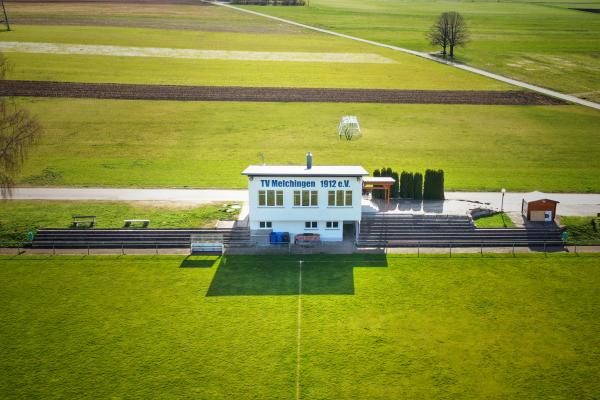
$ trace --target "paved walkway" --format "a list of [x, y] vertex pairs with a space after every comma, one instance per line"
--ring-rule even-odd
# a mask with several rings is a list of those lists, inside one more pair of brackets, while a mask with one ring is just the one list
[[360, 38], [353, 36], [315, 27], [262, 13], [245, 9], [222, 3], [205, 0], [200, 1], [224, 7], [274, 20], [323, 33], [356, 41], [372, 45], [406, 53], [448, 65], [493, 79], [540, 93], [566, 101], [600, 110], [600, 104], [582, 99], [574, 96], [562, 93], [496, 74], [477, 68], [447, 60], [441, 59], [430, 54]]
[[[13, 200], [61, 200], [116, 201], [158, 201], [197, 204], [203, 204], [217, 202], [248, 202], [248, 190], [238, 189], [131, 189], [109, 188], [19, 188], [14, 190]], [[419, 212], [449, 214], [465, 214], [468, 210], [479, 207], [500, 209], [502, 198], [501, 194], [497, 192], [446, 192], [447, 201], [413, 202], [409, 201], [393, 202], [390, 207], [399, 212]], [[557, 211], [559, 215], [585, 216], [600, 213], [600, 194], [580, 194], [548, 193], [550, 198], [560, 201]], [[508, 212], [519, 212], [521, 208], [521, 203], [524, 193], [513, 192], [505, 194], [504, 203], [504, 210]]]

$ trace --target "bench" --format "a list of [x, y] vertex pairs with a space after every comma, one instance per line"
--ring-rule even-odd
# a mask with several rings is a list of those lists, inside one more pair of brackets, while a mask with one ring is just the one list
[[140, 227], [145, 228], [149, 226], [150, 220], [142, 219], [127, 219], [129, 220], [124, 220], [124, 227], [127, 228], [133, 226], [131, 225], [140, 224], [143, 225]]
[[78, 228], [81, 227], [87, 227], [92, 228], [95, 224], [95, 222], [96, 216], [86, 215], [72, 215], [72, 227]]
[[321, 240], [320, 238], [320, 234], [314, 233], [306, 233], [302, 234], [299, 234], [295, 236], [295, 241], [294, 239], [295, 244], [307, 246], [320, 244]]
[[224, 251], [224, 247], [223, 243], [205, 243], [197, 242], [195, 243], [191, 243], [190, 251], [192, 255], [202, 254], [209, 255], [222, 255]]

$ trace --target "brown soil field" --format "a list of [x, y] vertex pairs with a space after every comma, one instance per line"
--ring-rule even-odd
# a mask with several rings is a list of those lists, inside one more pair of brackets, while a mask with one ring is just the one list
[[7, 4], [12, 3], [116, 3], [120, 4], [124, 3], [143, 4], [177, 4], [200, 5], [205, 5], [209, 6], [210, 4], [198, 1], [199, 0], [10, 0], [6, 1]]
[[313, 88], [228, 87], [161, 85], [82, 83], [42, 81], [27, 81], [8, 80], [0, 82], [0, 96], [47, 97], [112, 99], [189, 101], [235, 101], [258, 102], [322, 102], [422, 104], [469, 104], [492, 105], [563, 105], [563, 101], [532, 92], [522, 91], [495, 91], [407, 90], [363, 89]]
[[79, 0], [75, 1], [53, 0], [46, 2], [23, 0], [9, 3], [10, 20], [12, 24], [35, 25], [106, 26], [158, 29], [172, 29], [217, 32], [252, 33], [272, 33], [293, 34], [302, 33], [303, 29], [274, 21], [263, 20], [244, 14], [236, 13], [198, 1], [178, 0], [125, 0], [117, 2], [101, 2], [94, 0]]

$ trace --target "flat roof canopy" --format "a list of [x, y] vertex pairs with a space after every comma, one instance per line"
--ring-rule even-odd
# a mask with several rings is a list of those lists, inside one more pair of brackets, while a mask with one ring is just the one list
[[363, 179], [363, 183], [368, 184], [384, 184], [386, 183], [393, 184], [395, 183], [395, 179], [391, 177], [366, 177]]
[[251, 165], [242, 172], [243, 175], [254, 176], [267, 176], [316, 177], [360, 177], [368, 175], [368, 172], [361, 166], [314, 166], [308, 170], [304, 165], [300, 166], [286, 165]]

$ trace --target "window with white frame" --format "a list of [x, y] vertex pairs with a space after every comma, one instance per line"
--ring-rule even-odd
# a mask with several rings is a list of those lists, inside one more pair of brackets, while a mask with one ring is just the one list
[[305, 224], [305, 229], [317, 229], [318, 227], [318, 222], [316, 221], [306, 221]]
[[294, 207], [314, 207], [318, 206], [318, 191], [299, 190], [293, 192], [294, 200]]
[[272, 222], [270, 221], [260, 221], [259, 223], [259, 227], [262, 229], [268, 229], [272, 228]]
[[335, 190], [333, 191], [328, 191], [328, 206], [333, 207], [337, 207], [352, 206], [352, 191]]
[[337, 221], [327, 221], [326, 224], [326, 228], [329, 229], [339, 229], [339, 222]]
[[277, 190], [260, 190], [258, 193], [259, 200], [258, 203], [259, 206], [268, 207], [278, 207], [283, 206], [283, 191]]

